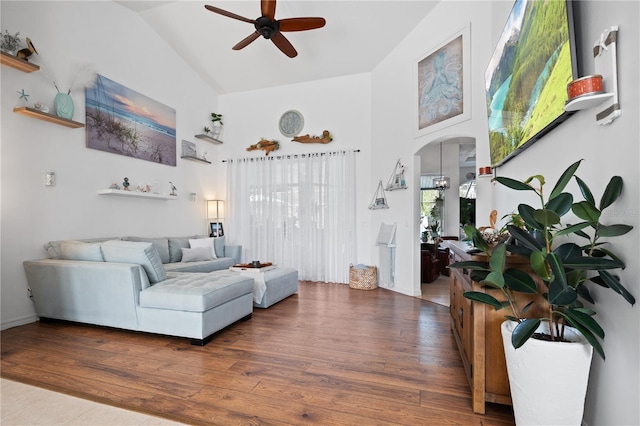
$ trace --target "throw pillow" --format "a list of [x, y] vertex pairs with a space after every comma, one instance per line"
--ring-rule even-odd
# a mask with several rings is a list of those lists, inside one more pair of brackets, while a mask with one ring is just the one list
[[213, 260], [217, 258], [214, 246], [214, 238], [200, 238], [198, 239], [189, 239], [189, 243], [191, 248], [204, 247], [209, 248]]
[[128, 237], [124, 237], [121, 239], [125, 241], [144, 242], [151, 242], [159, 253], [162, 263], [169, 263], [170, 259], [170, 256], [168, 240], [167, 238], [146, 238], [140, 237], [130, 236]]
[[71, 241], [61, 241], [60, 248], [62, 259], [67, 260], [90, 261], [103, 262], [104, 260], [101, 249], [101, 243], [95, 243], [93, 244], [70, 240]]
[[181, 262], [186, 263], [186, 262], [207, 261], [213, 260], [211, 251], [209, 247], [198, 247], [194, 248], [182, 248], [182, 258]]
[[151, 242], [133, 242], [127, 241], [113, 240], [102, 243], [102, 250], [105, 262], [131, 263], [141, 265], [147, 274], [150, 283], [154, 284], [163, 281], [167, 278], [159, 253]]
[[218, 237], [214, 239], [214, 248], [217, 259], [218, 258], [224, 257], [225, 237], [226, 236], [221, 236], [223, 237]]

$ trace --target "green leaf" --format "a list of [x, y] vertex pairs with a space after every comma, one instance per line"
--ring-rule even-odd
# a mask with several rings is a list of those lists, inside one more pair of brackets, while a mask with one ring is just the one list
[[601, 326], [597, 322], [592, 316], [583, 312], [579, 310], [573, 309], [565, 309], [562, 313], [572, 324], [577, 323], [585, 327], [601, 339], [604, 339], [605, 333]]
[[536, 189], [520, 181], [511, 178], [498, 176], [494, 179], [499, 183], [508, 187], [515, 190], [526, 191], [532, 191], [537, 192]]
[[505, 244], [501, 243], [496, 245], [491, 255], [489, 264], [491, 271], [501, 273], [503, 272], [506, 261], [506, 248]]
[[561, 220], [559, 215], [555, 211], [547, 209], [539, 209], [534, 212], [534, 219], [545, 227], [548, 228], [554, 225], [559, 224]]
[[535, 302], [536, 301], [531, 301], [521, 309], [521, 313], [523, 314], [526, 313], [531, 306], [534, 306]]
[[573, 203], [573, 196], [569, 193], [563, 192], [556, 197], [548, 201], [546, 205], [546, 209], [551, 210], [555, 212], [560, 216], [562, 216], [568, 212], [571, 208]]
[[548, 281], [550, 278], [545, 256], [542, 252], [538, 251], [533, 251], [530, 257], [530, 261], [532, 268], [537, 275], [543, 280]]
[[483, 238], [479, 230], [471, 225], [468, 225], [464, 227], [466, 233], [470, 236], [473, 242], [475, 247], [487, 254], [491, 253], [490, 252], [490, 247]]
[[591, 297], [590, 293], [587, 287], [584, 284], [579, 286], [576, 289], [576, 291], [580, 297], [592, 304], [594, 304], [595, 300]]
[[518, 212], [525, 224], [527, 226], [532, 229], [543, 230], [543, 225], [536, 221], [534, 215], [535, 209], [529, 205], [523, 204], [518, 205]]
[[486, 262], [472, 261], [461, 261], [459, 262], [454, 262], [449, 265], [450, 268], [454, 268], [474, 270], [488, 271], [490, 270]]
[[614, 275], [607, 271], [598, 271], [600, 277], [607, 286], [611, 288], [618, 293], [622, 295], [625, 300], [632, 305], [634, 305], [636, 301], [635, 297], [620, 283], [619, 277]]
[[603, 210], [615, 202], [622, 192], [623, 182], [622, 178], [619, 176], [613, 176], [609, 182], [602, 197], [600, 201], [599, 208], [601, 210]]
[[597, 232], [600, 237], [612, 237], [624, 235], [633, 229], [633, 226], [622, 224], [616, 224], [612, 225], [603, 225], [597, 228]]
[[519, 228], [510, 225], [507, 226], [508, 231], [517, 241], [521, 243], [526, 247], [532, 250], [536, 251], [542, 249], [542, 245], [529, 234], [525, 231]]
[[582, 201], [577, 203], [573, 204], [572, 209], [573, 213], [581, 219], [592, 223], [596, 223], [600, 220], [601, 213], [595, 206], [585, 201]]
[[[575, 233], [581, 236], [583, 235], [578, 234], [578, 231], [590, 226], [590, 222], [582, 222], [574, 225], [570, 225], [563, 229], [555, 233], [555, 236], [569, 235], [570, 234]], [[588, 239], [588, 234], [584, 234], [585, 235]]]
[[604, 361], [605, 357], [604, 351], [600, 343], [594, 334], [589, 329], [578, 322], [569, 317], [565, 316], [569, 324], [578, 330], [585, 338], [588, 342], [601, 357]]
[[584, 256], [572, 257], [565, 259], [563, 263], [565, 268], [585, 270], [601, 270], [622, 268], [624, 264], [617, 260]]
[[482, 281], [481, 280], [481, 284], [487, 285], [491, 287], [502, 289], [505, 285], [504, 278], [501, 272], [497, 272], [493, 271], [488, 274], [486, 278]]
[[483, 270], [485, 271], [477, 270], [471, 270], [470, 274], [469, 275], [471, 280], [477, 282], [481, 282], [486, 278], [489, 273], [489, 270]]
[[497, 299], [490, 295], [482, 292], [468, 291], [470, 292], [464, 292], [463, 295], [466, 298], [470, 300], [486, 304], [492, 306], [497, 310], [503, 309], [503, 304], [497, 300]]
[[504, 279], [505, 283], [511, 290], [524, 293], [533, 294], [537, 293], [537, 284], [531, 276], [525, 272], [518, 269], [512, 268], [508, 268], [504, 273]]
[[593, 256], [599, 257], [608, 256], [612, 259], [619, 262], [624, 266], [621, 266], [622, 269], [625, 269], [624, 263], [616, 254], [609, 250], [602, 247], [598, 247], [593, 250], [592, 255]]
[[557, 182], [550, 195], [549, 200], [553, 199], [561, 194], [568, 183], [574, 175], [580, 164], [582, 160], [579, 160], [567, 168], [563, 173]]
[[541, 320], [537, 318], [531, 319], [526, 319], [518, 324], [514, 329], [512, 335], [511, 340], [513, 347], [517, 349], [523, 345], [535, 332], [539, 326], [541, 322]]
[[591, 191], [585, 182], [577, 176], [574, 176], [577, 182], [581, 192], [586, 201], [593, 205], [595, 205], [595, 200], [593, 196]]
[[567, 286], [563, 287], [561, 284], [556, 281], [552, 281], [549, 286], [549, 290], [548, 299], [549, 303], [553, 305], [565, 306], [571, 304], [577, 300], [577, 294], [575, 290], [571, 287]]
[[550, 268], [553, 278], [552, 277], [553, 282], [561, 285], [563, 289], [568, 287], [563, 263], [560, 257], [556, 253], [552, 252], [547, 254], [546, 261]]

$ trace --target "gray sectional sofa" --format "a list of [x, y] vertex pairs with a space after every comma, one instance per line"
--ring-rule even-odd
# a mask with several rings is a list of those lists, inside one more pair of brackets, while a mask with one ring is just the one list
[[190, 338], [193, 344], [206, 344], [215, 332], [239, 320], [252, 318], [254, 279], [240, 274], [219, 273], [241, 260], [241, 246], [225, 246], [224, 237], [210, 239], [204, 236], [152, 238], [130, 237], [103, 238], [77, 241], [53, 241], [44, 245], [50, 259], [24, 261], [24, 267], [37, 313], [42, 321], [49, 319], [65, 320]]

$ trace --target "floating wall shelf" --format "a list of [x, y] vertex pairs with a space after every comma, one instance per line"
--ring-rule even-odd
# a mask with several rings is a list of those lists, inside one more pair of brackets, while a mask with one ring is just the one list
[[567, 102], [565, 106], [565, 111], [575, 111], [599, 107], [599, 111], [596, 114], [596, 122], [600, 125], [605, 125], [610, 123], [617, 118], [621, 116], [621, 109], [618, 100], [617, 67], [617, 44], [618, 26], [614, 26], [602, 32], [600, 39], [595, 42], [593, 51], [596, 75], [601, 75], [603, 80], [604, 92], [597, 92], [581, 95]]
[[114, 189], [106, 189], [98, 191], [98, 195], [120, 196], [129, 197], [134, 197], [151, 199], [170, 200], [175, 200], [178, 198], [176, 196], [172, 196], [153, 193], [120, 190]]
[[82, 123], [71, 120], [65, 119], [49, 113], [45, 113], [40, 111], [33, 108], [24, 106], [25, 107], [16, 107], [12, 110], [16, 113], [30, 117], [53, 123], [67, 127], [72, 128], [81, 128], [86, 126]]
[[385, 194], [384, 189], [382, 184], [382, 180], [380, 180], [377, 188], [369, 207], [370, 210], [384, 209], [388, 209], [390, 207], [387, 203]]
[[211, 164], [211, 162], [207, 160], [200, 158], [192, 156], [181, 156], [182, 159], [205, 163], [207, 164]]
[[37, 71], [41, 68], [37, 65], [9, 54], [5, 52], [0, 52], [0, 63], [27, 73]]
[[222, 144], [223, 142], [208, 135], [204, 134], [198, 134], [194, 136], [196, 137], [195, 138], [207, 141], [214, 144]]
[[390, 191], [401, 189], [407, 189], [405, 178], [405, 167], [401, 164], [400, 160], [397, 160], [396, 164], [387, 184], [385, 190]]

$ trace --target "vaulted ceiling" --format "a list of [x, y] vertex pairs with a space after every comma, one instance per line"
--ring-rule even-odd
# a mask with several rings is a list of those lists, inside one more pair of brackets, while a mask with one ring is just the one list
[[276, 19], [299, 17], [322, 17], [326, 19], [326, 27], [302, 32], [286, 32], [286, 36], [298, 52], [298, 57], [288, 58], [269, 41], [261, 37], [240, 51], [233, 51], [232, 47], [255, 30], [252, 24], [213, 13], [204, 8], [205, 3], [250, 19], [257, 19], [260, 15], [260, 0], [224, 1], [125, 1], [116, 2], [138, 14], [188, 63], [221, 94], [245, 91], [361, 73], [371, 72], [375, 67], [439, 2], [426, 0], [395, 1], [345, 0], [278, 0], [275, 15]]

